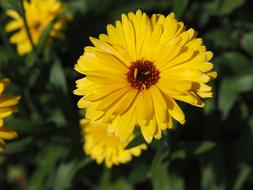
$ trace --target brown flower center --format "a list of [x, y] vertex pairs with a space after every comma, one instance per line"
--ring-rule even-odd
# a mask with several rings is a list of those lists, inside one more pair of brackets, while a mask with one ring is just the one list
[[32, 26], [32, 28], [36, 31], [40, 31], [42, 28], [42, 24], [38, 22], [35, 22]]
[[159, 76], [160, 72], [156, 69], [155, 65], [151, 62], [146, 60], [140, 60], [133, 62], [129, 68], [129, 70], [127, 74], [127, 79], [133, 88], [135, 88], [139, 90], [149, 89], [150, 87], [151, 86], [157, 83], [160, 77]]

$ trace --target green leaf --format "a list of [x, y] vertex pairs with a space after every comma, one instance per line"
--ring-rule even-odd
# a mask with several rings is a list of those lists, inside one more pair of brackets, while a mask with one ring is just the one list
[[59, 126], [63, 126], [67, 124], [66, 118], [64, 117], [63, 112], [58, 108], [54, 108], [56, 109], [53, 109], [49, 118], [49, 120], [55, 123]]
[[48, 25], [43, 31], [40, 36], [39, 41], [37, 46], [37, 50], [38, 52], [42, 52], [44, 48], [45, 47], [49, 36], [51, 31], [53, 28], [56, 22], [56, 19], [53, 20], [53, 21], [48, 24]]
[[[167, 190], [178, 190], [185, 189], [184, 186], [184, 179], [182, 177], [175, 175], [171, 173], [168, 175], [168, 180], [167, 178], [169, 185], [169, 189]], [[161, 190], [163, 190], [162, 188]]]
[[35, 63], [37, 58], [36, 54], [33, 52], [30, 53], [25, 57], [25, 61], [28, 67], [32, 67]]
[[28, 78], [28, 82], [27, 89], [28, 87], [32, 88], [35, 84], [36, 86], [36, 81], [37, 83], [39, 76], [40, 78], [41, 70], [39, 69], [32, 69], [34, 70], [29, 70], [28, 72], [33, 74], [31, 75], [30, 73], [30, 77]]
[[203, 4], [202, 9], [203, 7], [203, 15], [201, 16], [210, 17], [212, 15], [213, 15], [217, 14], [217, 10], [220, 4], [220, 1], [222, 0], [215, 0], [211, 1], [208, 1], [204, 3]]
[[220, 57], [219, 56], [221, 64], [223, 64], [225, 65], [234, 72], [237, 73], [241, 73], [243, 69], [244, 70], [249, 70], [247, 69], [252, 67], [252, 66], [249, 59], [247, 57], [240, 53], [235, 51], [229, 51], [231, 52], [227, 52], [223, 53]]
[[180, 19], [184, 12], [184, 11], [186, 8], [189, 2], [189, 0], [174, 0], [173, 3], [173, 10], [175, 13], [177, 18]]
[[201, 186], [202, 188], [200, 189], [209, 190], [224, 190], [225, 188], [224, 184], [217, 184], [215, 178], [216, 177], [214, 172], [211, 166], [210, 165], [208, 166], [204, 168], [203, 167], [202, 176]]
[[55, 164], [58, 160], [64, 156], [68, 151], [69, 150], [65, 147], [58, 145], [54, 145], [50, 144], [47, 146], [43, 146], [42, 152], [41, 153], [38, 158], [37, 162], [38, 166], [37, 170], [35, 171], [31, 177], [28, 190], [45, 190], [44, 185], [46, 178], [49, 174], [51, 172], [54, 170]]
[[11, 58], [11, 52], [10, 52], [6, 49], [4, 47], [0, 47], [0, 66], [3, 64], [9, 63], [8, 62]]
[[87, 158], [82, 160], [75, 159], [68, 163], [62, 163], [59, 167], [57, 171], [56, 176], [54, 181], [53, 190], [62, 190], [69, 189], [71, 186], [73, 179], [78, 171], [85, 166], [91, 162], [91, 159]]
[[165, 163], [165, 159], [168, 155], [169, 151], [167, 150], [168, 151], [165, 150], [163, 151], [159, 149], [156, 154], [153, 160], [151, 167], [151, 180], [153, 185], [153, 189], [158, 190], [175, 190], [184, 189], [184, 183], [183, 178], [180, 177], [168, 171], [168, 167], [169, 161], [166, 161]]
[[[228, 34], [229, 30], [226, 28], [222, 29], [224, 30], [219, 29], [209, 30], [205, 35], [205, 39], [207, 39], [207, 40], [212, 42], [217, 48], [225, 49], [230, 47], [231, 45], [231, 37], [229, 32]], [[218, 39], [220, 40], [217, 40]]]
[[55, 62], [52, 67], [50, 73], [50, 82], [53, 86], [54, 89], [55, 87], [58, 92], [59, 90], [59, 94], [57, 95], [64, 94], [66, 95], [67, 91], [67, 85], [64, 72], [62, 67], [59, 61], [55, 61]]
[[105, 169], [103, 173], [101, 178], [99, 188], [97, 189], [106, 190], [112, 190], [116, 189], [125, 190], [133, 190], [132, 186], [123, 178], [119, 178], [115, 180], [117, 181], [112, 181], [111, 178], [111, 170]]
[[234, 189], [235, 190], [240, 190], [244, 187], [243, 186], [247, 180], [250, 176], [250, 174], [252, 170], [251, 166], [247, 165], [243, 165], [240, 167], [240, 171], [237, 178], [235, 182]]
[[194, 153], [197, 155], [202, 154], [210, 150], [216, 146], [216, 143], [212, 142], [204, 141], [206, 142], [201, 143], [201, 145], [194, 150]]
[[133, 169], [130, 174], [128, 178], [128, 181], [132, 183], [136, 183], [140, 181], [146, 177], [149, 170], [149, 167], [148, 166], [144, 164], [139, 164], [139, 163], [134, 166], [136, 167], [133, 167]]
[[242, 102], [240, 105], [240, 111], [243, 118], [248, 119], [250, 115], [250, 111], [248, 106], [246, 102]]
[[[78, 120], [78, 115], [76, 112], [76, 110], [73, 105], [74, 105], [72, 101], [69, 97], [67, 90], [67, 84], [65, 76], [65, 73], [59, 60], [56, 60], [51, 69], [50, 74], [50, 82], [51, 92], [56, 98], [55, 99], [55, 103], [64, 116], [65, 118], [64, 120], [59, 113], [58, 114], [53, 116], [53, 119], [60, 119], [56, 122], [63, 125], [65, 121], [72, 123], [70, 124], [73, 124]], [[78, 125], [78, 123], [75, 124]]]
[[104, 170], [102, 174], [101, 175], [99, 187], [101, 187], [98, 189], [103, 189], [105, 187], [109, 184], [110, 184], [111, 172], [112, 171], [106, 168], [104, 168]]
[[241, 42], [241, 44], [244, 50], [249, 53], [249, 54], [253, 56], [253, 32], [251, 33], [249, 33], [244, 36]]
[[220, 8], [219, 13], [222, 15], [230, 14], [232, 12], [236, 9], [240, 7], [244, 4], [246, 0], [224, 0], [221, 7]]
[[4, 9], [7, 9], [5, 10], [9, 9], [13, 9], [19, 11], [21, 6], [20, 7], [20, 3], [19, 0], [0, 0], [0, 5], [4, 7]]
[[153, 160], [151, 167], [151, 179], [153, 186], [154, 189], [157, 190], [162, 190], [164, 189], [169, 190], [168, 171], [167, 172], [168, 164], [167, 162], [164, 162], [164, 160], [168, 155], [168, 151], [166, 151], [162, 152], [161, 150], [157, 150], [156, 154]]
[[8, 126], [11, 126], [13, 130], [18, 131], [16, 132], [28, 130], [29, 128], [34, 127], [35, 123], [34, 123], [30, 120], [25, 118], [19, 117], [9, 117], [11, 118], [7, 118], [6, 122]]
[[[220, 93], [219, 102], [218, 101], [219, 108], [222, 112], [222, 116], [224, 120], [225, 119], [229, 113], [231, 109], [238, 97], [239, 93], [247, 92], [248, 91], [253, 90], [253, 75], [250, 73], [248, 74], [246, 73], [242, 76], [238, 76], [226, 78], [222, 81], [220, 89]], [[249, 70], [249, 72], [253, 72], [250, 70]]]
[[103, 190], [110, 190], [114, 189], [117, 190], [115, 189], [126, 190], [133, 190], [132, 186], [123, 178], [121, 178], [118, 180], [109, 187], [108, 187]]
[[215, 100], [213, 99], [209, 99], [205, 100], [204, 114], [205, 113], [207, 115], [211, 113], [211, 112], [215, 110]]
[[248, 121], [249, 127], [250, 125], [251, 136], [253, 136], [253, 117], [251, 117]]
[[32, 142], [32, 140], [35, 140], [31, 137], [27, 137], [29, 138], [19, 139], [21, 140], [12, 141], [7, 144], [7, 148], [6, 153], [12, 154], [10, 153], [15, 153], [25, 150], [27, 146], [29, 146]]
[[71, 12], [78, 13], [76, 12], [86, 13], [88, 10], [89, 9], [88, 4], [88, 0], [74, 0], [76, 1], [71, 1], [73, 2], [69, 3], [69, 9]]
[[231, 109], [238, 97], [238, 92], [233, 89], [234, 85], [232, 80], [229, 77], [228, 79], [224, 79], [221, 84], [220, 90], [219, 103], [218, 102], [219, 108], [222, 112], [222, 118], [225, 119], [228, 115]]
[[180, 149], [173, 151], [170, 156], [170, 157], [172, 160], [175, 159], [182, 159], [186, 158], [186, 151], [183, 149]]

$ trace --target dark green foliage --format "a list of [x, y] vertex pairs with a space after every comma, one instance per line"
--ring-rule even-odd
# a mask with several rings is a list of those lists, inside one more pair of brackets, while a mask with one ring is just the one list
[[[59, 190], [71, 189], [76, 190], [86, 189], [109, 190], [131, 190], [135, 189], [178, 190], [253, 190], [253, 184], [253, 27], [253, 2], [249, 0], [152, 0], [131, 0], [125, 1], [105, 0], [65, 0], [73, 17], [66, 28], [66, 39], [62, 41], [54, 41], [51, 47], [45, 47], [48, 35], [54, 23], [52, 22], [44, 32], [35, 51], [24, 57], [17, 56], [15, 47], [7, 42], [10, 34], [4, 33], [4, 26], [10, 19], [4, 14], [6, 9], [11, 8], [20, 11], [19, 0], [0, 0], [0, 76], [10, 78], [12, 83], [7, 91], [23, 96], [19, 105], [19, 111], [7, 120], [8, 125], [19, 133], [19, 139], [8, 142], [6, 153], [0, 155], [0, 189]], [[182, 104], [188, 121], [184, 127], [179, 125], [174, 129], [166, 132], [160, 141], [154, 140], [148, 150], [128, 164], [114, 167], [110, 171], [102, 165], [98, 165], [83, 154], [81, 135], [79, 128], [79, 120], [83, 113], [79, 114], [76, 104], [78, 99], [72, 92], [75, 88], [75, 80], [81, 77], [72, 69], [85, 46], [90, 44], [88, 36], [97, 36], [101, 33], [105, 33], [106, 24], [116, 22], [122, 12], [135, 11], [141, 9], [149, 14], [156, 13], [167, 14], [174, 10], [178, 19], [184, 21], [187, 27], [192, 27], [197, 30], [204, 41], [208, 49], [214, 52], [213, 62], [218, 73], [218, 78], [212, 84], [215, 93], [213, 99], [205, 100], [206, 108], [194, 108], [190, 105]], [[138, 137], [129, 147], [144, 141], [142, 137]]]

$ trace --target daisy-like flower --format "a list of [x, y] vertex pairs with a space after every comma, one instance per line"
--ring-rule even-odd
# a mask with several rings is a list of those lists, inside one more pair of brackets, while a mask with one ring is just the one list
[[[65, 11], [65, 6], [58, 0], [32, 0], [29, 2], [25, 0], [24, 3], [25, 14], [29, 30], [34, 44], [37, 45], [40, 37], [45, 28], [51, 23], [54, 19]], [[13, 20], [8, 23], [5, 28], [6, 32], [17, 31], [10, 38], [10, 42], [17, 45], [17, 51], [19, 55], [23, 55], [28, 53], [32, 51], [32, 46], [29, 40], [25, 26], [24, 21], [22, 17], [17, 11], [9, 9], [5, 13], [13, 19]], [[54, 25], [53, 29], [50, 32], [50, 36], [52, 40], [53, 37], [58, 38], [62, 38], [65, 36], [61, 32], [63, 28], [64, 24], [70, 17], [63, 16], [58, 19]]]
[[84, 152], [97, 162], [99, 165], [104, 161], [107, 168], [111, 168], [114, 165], [124, 164], [130, 161], [133, 156], [139, 156], [142, 150], [146, 150], [147, 148], [146, 144], [141, 144], [131, 148], [127, 149], [126, 148], [131, 141], [135, 138], [134, 135], [131, 135], [127, 142], [123, 143], [114, 135], [108, 135], [107, 130], [108, 125], [103, 123], [98, 124], [94, 124], [89, 121], [82, 119], [80, 123], [81, 123], [81, 127], [83, 134], [83, 138], [84, 142], [83, 147]]
[[4, 125], [4, 119], [9, 116], [14, 112], [16, 111], [16, 105], [18, 102], [20, 98], [19, 96], [15, 96], [7, 94], [3, 94], [3, 92], [6, 86], [8, 85], [9, 81], [8, 79], [4, 79], [0, 81], [0, 152], [4, 151], [5, 149], [5, 141], [3, 140], [10, 140], [17, 137], [17, 136], [16, 132], [9, 129]]
[[185, 116], [175, 100], [182, 101], [202, 108], [204, 104], [200, 98], [212, 97], [212, 89], [207, 83], [212, 79], [216, 77], [217, 73], [213, 71], [213, 64], [209, 62], [213, 56], [212, 52], [206, 50], [201, 38], [197, 38], [196, 32], [191, 28], [187, 30], [183, 23], [176, 20], [173, 12], [167, 16], [155, 14], [150, 18], [139, 10], [135, 14], [131, 12], [126, 15], [122, 15], [121, 21], [117, 21], [115, 26], [109, 24], [107, 27], [107, 34], [102, 34], [98, 38], [89, 38], [94, 46], [85, 47], [84, 53], [79, 59], [75, 67], [76, 71], [87, 76], [84, 78], [77, 80], [77, 88], [73, 93], [83, 96], [78, 103], [79, 108], [87, 108], [86, 117], [99, 122], [109, 122], [108, 132], [113, 133], [124, 142], [130, 137], [134, 130], [135, 126], [140, 126], [143, 136], [147, 142], [151, 142], [154, 137], [160, 140], [162, 130], [173, 127], [172, 118], [183, 124], [185, 123]]

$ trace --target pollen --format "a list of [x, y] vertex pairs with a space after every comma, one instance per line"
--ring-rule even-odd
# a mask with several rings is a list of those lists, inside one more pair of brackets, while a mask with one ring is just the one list
[[153, 85], [155, 85], [158, 81], [160, 77], [159, 76], [160, 72], [156, 68], [154, 64], [150, 61], [145, 60], [141, 59], [143, 60], [138, 60], [132, 63], [127, 74], [127, 80], [131, 85], [132, 87], [137, 89], [140, 90], [148, 89]]

